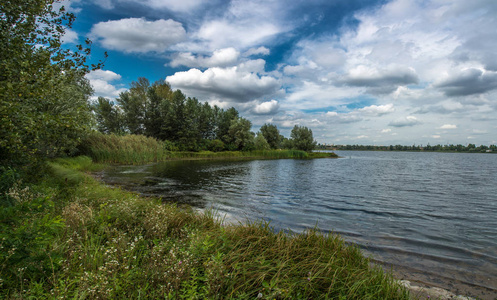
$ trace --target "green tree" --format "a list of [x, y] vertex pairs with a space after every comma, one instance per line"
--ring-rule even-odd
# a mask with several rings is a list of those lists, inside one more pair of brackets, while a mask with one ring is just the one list
[[260, 132], [258, 132], [256, 136], [254, 141], [254, 145], [256, 150], [267, 150], [271, 149], [270, 145], [269, 144], [262, 133]]
[[121, 134], [124, 133], [124, 129], [123, 118], [122, 113], [120, 107], [116, 106], [113, 102], [106, 98], [102, 97], [98, 97], [97, 102], [91, 105], [93, 111], [97, 122], [97, 128], [100, 132], [108, 134], [111, 133]]
[[145, 121], [147, 108], [150, 102], [147, 95], [150, 85], [149, 80], [141, 76], [137, 81], [133, 81], [129, 90], [120, 94], [117, 100], [123, 111], [126, 127], [131, 134], [145, 134]]
[[295, 125], [291, 132], [291, 136], [293, 147], [296, 149], [306, 151], [311, 151], [315, 148], [316, 144], [314, 140], [312, 130], [304, 126], [299, 126]]
[[147, 89], [146, 98], [147, 96], [147, 102], [144, 120], [145, 135], [153, 137], [161, 140], [161, 129], [163, 125], [164, 119], [163, 103], [171, 101], [173, 92], [170, 86], [163, 80], [159, 80]]
[[215, 114], [216, 126], [216, 138], [222, 141], [226, 144], [230, 144], [230, 137], [228, 132], [233, 121], [238, 119], [239, 115], [238, 111], [233, 107], [225, 111], [216, 107], [215, 106], [215, 110], [216, 116]]
[[[2, 0], [0, 5], [0, 160], [4, 163], [24, 165], [35, 163], [46, 158], [73, 151], [80, 140], [90, 128], [90, 113], [87, 100], [92, 91], [84, 76], [89, 70], [99, 68], [102, 64], [87, 66], [86, 59], [90, 53], [90, 47], [77, 46], [77, 49], [61, 49], [63, 35], [66, 29], [71, 27], [75, 19], [74, 15], [66, 12], [63, 7], [59, 11], [55, 11], [52, 4], [56, 1], [44, 0]], [[87, 46], [92, 43], [87, 39]]]
[[280, 144], [282, 149], [293, 149], [293, 144], [292, 140], [285, 137], [281, 135], [280, 138]]
[[279, 131], [276, 125], [270, 124], [264, 124], [260, 129], [260, 131], [267, 142], [270, 145], [271, 149], [276, 149], [280, 148], [280, 144], [281, 140]]
[[230, 150], [252, 150], [254, 147], [254, 134], [250, 130], [252, 125], [250, 121], [244, 118], [239, 117], [239, 118], [232, 120], [228, 132], [228, 143]]

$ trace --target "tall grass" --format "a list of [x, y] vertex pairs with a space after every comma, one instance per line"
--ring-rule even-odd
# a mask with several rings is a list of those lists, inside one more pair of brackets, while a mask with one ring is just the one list
[[93, 133], [87, 138], [83, 142], [81, 146], [82, 153], [89, 156], [98, 162], [128, 164], [140, 164], [163, 161], [167, 159], [167, 152], [163, 144], [159, 141], [153, 138], [140, 135], [128, 135], [120, 136], [113, 134], [106, 135], [99, 133]]
[[[31, 216], [31, 224], [39, 224], [35, 232], [43, 239], [33, 239], [29, 245], [30, 257], [17, 256], [15, 261], [1, 255], [2, 263], [0, 298], [77, 298], [100, 299], [144, 298], [151, 299], [409, 299], [408, 292], [397, 284], [392, 277], [377, 267], [372, 267], [357, 247], [348, 245], [337, 235], [321, 233], [315, 229], [299, 234], [277, 233], [265, 222], [222, 226], [214, 213], [196, 213], [191, 208], [161, 203], [155, 199], [146, 199], [132, 193], [106, 187], [80, 171], [92, 168], [85, 158], [76, 161], [69, 159], [59, 160], [51, 165], [45, 185], [49, 185], [52, 192], [44, 196], [11, 191], [19, 199], [34, 197], [48, 203], [48, 208], [41, 213], [25, 209], [26, 221]], [[17, 243], [13, 252], [24, 253], [23, 244]], [[37, 257], [44, 258], [39, 269], [33, 262]], [[25, 234], [25, 226], [9, 230]], [[46, 220], [41, 223], [35, 220]]]
[[99, 133], [92, 133], [80, 146], [82, 154], [90, 156], [95, 162], [125, 164], [143, 164], [153, 162], [158, 162], [177, 159], [250, 159], [254, 158], [261, 159], [300, 159], [313, 158], [338, 157], [333, 153], [324, 153], [322, 152], [310, 153], [298, 150], [272, 150], [250, 151], [243, 152], [239, 151], [235, 151], [213, 152], [209, 151], [191, 152], [167, 151], [167, 144], [152, 138], [139, 135], [130, 135], [120, 136], [112, 134], [106, 135]]

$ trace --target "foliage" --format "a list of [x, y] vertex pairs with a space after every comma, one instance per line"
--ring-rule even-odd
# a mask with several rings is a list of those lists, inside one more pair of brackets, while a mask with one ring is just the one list
[[124, 117], [121, 108], [108, 99], [102, 97], [98, 97], [97, 102], [91, 105], [91, 108], [95, 115], [97, 123], [97, 129], [101, 132], [109, 134], [111, 133], [120, 134], [124, 134]]
[[[32, 164], [47, 157], [51, 157], [72, 151], [89, 127], [91, 118], [86, 101], [92, 90], [83, 75], [91, 68], [85, 64], [91, 49], [79, 46], [75, 49], [61, 49], [61, 44], [66, 28], [70, 28], [74, 20], [74, 15], [65, 11], [63, 7], [57, 12], [53, 7], [54, 0], [23, 0], [19, 1], [5, 0], [0, 3], [0, 137], [0, 156], [1, 164], [21, 165]], [[99, 68], [100, 64], [91, 67]], [[87, 47], [91, 42], [87, 40]]]
[[231, 146], [231, 150], [241, 150], [248, 151], [254, 149], [254, 134], [250, 130], [252, 125], [250, 121], [244, 118], [237, 118], [232, 120], [228, 132], [228, 145]]
[[292, 144], [293, 148], [304, 151], [311, 151], [315, 148], [316, 144], [313, 137], [312, 130], [304, 126], [301, 126], [295, 125], [291, 132], [291, 134]]
[[263, 124], [265, 125], [261, 126], [260, 131], [266, 140], [269, 145], [271, 149], [276, 149], [280, 148], [281, 141], [281, 137], [276, 125], [270, 124]]
[[[72, 168], [86, 169], [88, 158], [76, 159], [60, 159], [54, 163], [44, 184], [52, 192], [43, 194], [42, 205], [23, 210], [23, 220], [30, 216], [33, 222], [19, 226], [11, 232], [2, 229], [1, 234], [9, 235], [9, 245], [2, 239], [3, 250], [0, 298], [95, 298], [116, 299], [120, 298], [217, 299], [410, 299], [407, 291], [362, 255], [357, 247], [346, 244], [339, 236], [312, 230], [299, 234], [276, 232], [266, 223], [251, 223], [240, 225], [221, 224], [219, 219], [210, 212], [198, 213], [189, 208], [142, 198], [135, 194], [107, 187]], [[11, 194], [26, 203], [39, 196], [20, 186]], [[42, 237], [28, 239], [33, 233]], [[79, 180], [65, 181], [68, 176]], [[22, 251], [28, 251], [29, 256], [24, 255]]]
[[135, 164], [142, 164], [152, 162], [157, 162], [166, 160], [168, 151], [167, 147], [173, 147], [169, 144], [160, 142], [153, 138], [142, 135], [127, 135], [121, 136], [113, 134], [106, 135], [96, 132], [88, 136], [80, 146], [80, 152], [91, 157], [96, 161], [110, 163]]
[[[180, 151], [197, 151], [204, 150], [221, 151], [226, 149], [233, 150], [244, 149], [248, 150], [253, 148], [252, 142], [245, 125], [250, 121], [240, 118], [237, 110], [233, 108], [223, 110], [216, 106], [212, 107], [207, 103], [201, 103], [198, 99], [187, 97], [179, 90], [174, 91], [164, 80], [160, 80], [151, 85], [146, 78], [139, 78], [137, 82], [132, 82], [130, 89], [120, 94], [116, 100], [117, 106], [107, 99], [100, 98], [92, 107], [98, 122], [98, 130], [103, 133], [118, 133], [141, 134], [161, 140], [172, 142]], [[229, 131], [234, 122], [238, 124]]]
[[[94, 161], [102, 163], [131, 164], [143, 164], [147, 163], [178, 159], [284, 159], [331, 158], [338, 157], [333, 153], [326, 153], [322, 152], [310, 153], [298, 150], [266, 150], [244, 151], [225, 151], [221, 152], [203, 151], [191, 152], [193, 151], [178, 151], [170, 141], [159, 141], [153, 138], [140, 135], [126, 135], [122, 136], [111, 134], [107, 135], [95, 132], [86, 138], [80, 147], [80, 152], [91, 157]], [[87, 165], [86, 163], [80, 162], [80, 164]]]
[[272, 148], [270, 146], [261, 132], [258, 132], [256, 136], [254, 141], [254, 145], [256, 150], [268, 150]]

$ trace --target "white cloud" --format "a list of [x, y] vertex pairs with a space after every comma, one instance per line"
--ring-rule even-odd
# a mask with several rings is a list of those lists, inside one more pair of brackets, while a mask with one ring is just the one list
[[198, 55], [196, 56], [190, 52], [185, 52], [176, 54], [171, 61], [170, 64], [173, 67], [183, 66], [192, 67], [221, 67], [232, 66], [236, 64], [238, 60], [240, 53], [234, 48], [230, 47], [213, 51], [215, 52], [209, 57]]
[[180, 0], [182, 1], [174, 0], [93, 0], [94, 3], [102, 8], [110, 10], [115, 8], [117, 3], [138, 3], [149, 8], [153, 9], [168, 10], [176, 12], [190, 12], [199, 8], [206, 3], [202, 0]]
[[192, 41], [182, 44], [182, 49], [188, 51], [202, 51], [233, 47], [241, 51], [248, 51], [246, 56], [255, 55], [267, 55], [269, 50], [261, 45], [279, 36], [282, 33], [290, 31], [293, 28], [294, 24], [285, 18], [288, 12], [288, 8], [293, 5], [282, 1], [276, 1], [254, 0], [250, 1], [240, 0], [232, 0], [225, 6], [226, 10], [209, 15], [202, 20], [195, 26], [196, 30], [192, 34]]
[[451, 124], [445, 124], [441, 126], [440, 129], [457, 129], [457, 125]]
[[389, 126], [398, 127], [407, 127], [416, 125], [421, 123], [416, 117], [412, 116], [406, 116], [408, 117], [398, 119], [393, 121], [389, 123]]
[[210, 100], [222, 100], [230, 102], [245, 102], [269, 96], [275, 93], [278, 89], [280, 85], [279, 81], [275, 78], [270, 76], [259, 76], [257, 73], [249, 71], [254, 66], [248, 66], [242, 65], [226, 68], [220, 68], [216, 67], [207, 69], [203, 72], [195, 68], [182, 72], [178, 72], [173, 75], [166, 78], [166, 81], [170, 83], [174, 88], [180, 88], [186, 93], [201, 98], [207, 97]]
[[362, 120], [362, 118], [356, 114], [352, 113], [338, 113], [333, 111], [329, 111], [325, 115], [328, 119], [330, 121], [333, 123], [340, 123], [344, 124], [349, 123], [353, 123], [358, 122]]
[[55, 11], [59, 11], [59, 10], [63, 5], [64, 7], [64, 9], [68, 12], [75, 13], [79, 13], [81, 10], [81, 8], [77, 7], [73, 7], [73, 3], [74, 4], [77, 6], [80, 2], [80, 0], [60, 0], [58, 1], [53, 3], [53, 10]]
[[98, 96], [109, 98], [114, 98], [118, 97], [120, 93], [125, 91], [125, 88], [119, 88], [108, 82], [117, 81], [121, 79], [121, 75], [118, 74], [109, 70], [97, 70], [93, 71], [86, 75], [86, 77], [90, 82], [94, 90], [94, 95], [93, 99], [100, 97]]
[[158, 9], [166, 9], [179, 12], [188, 12], [195, 9], [199, 8], [199, 7], [206, 2], [202, 0], [180, 0], [182, 1], [174, 0], [146, 0], [142, 3], [150, 7]]
[[391, 129], [384, 129], [380, 132], [383, 133], [388, 133], [392, 131]]
[[244, 53], [243, 55], [247, 57], [249, 56], [262, 55], [268, 55], [270, 54], [270, 50], [267, 48], [263, 46], [256, 48], [251, 48]]
[[391, 104], [382, 105], [376, 106], [378, 105], [373, 105], [366, 107], [358, 109], [358, 111], [363, 112], [367, 114], [371, 114], [373, 115], [380, 116], [391, 113], [395, 111], [393, 104], [389, 103]]
[[222, 48], [232, 46], [239, 48], [245, 48], [262, 43], [282, 31], [277, 25], [262, 20], [258, 23], [248, 24], [235, 22], [224, 20], [216, 20], [207, 22], [202, 25], [196, 35], [200, 39], [206, 41], [208, 46], [211, 48]]
[[62, 38], [62, 42], [65, 44], [70, 43], [77, 43], [78, 41], [78, 35], [75, 31], [68, 28], [67, 29], [66, 27], [65, 32]]
[[186, 39], [186, 33], [181, 23], [171, 20], [164, 20], [148, 21], [143, 18], [130, 18], [112, 21], [101, 22], [94, 25], [91, 30], [91, 36], [97, 39], [105, 48], [127, 52], [136, 52], [140, 53], [149, 52], [165, 52], [169, 47]]
[[254, 113], [259, 114], [265, 115], [269, 114], [273, 114], [277, 112], [279, 108], [279, 104], [278, 101], [274, 100], [269, 101], [265, 102], [256, 105], [253, 110]]

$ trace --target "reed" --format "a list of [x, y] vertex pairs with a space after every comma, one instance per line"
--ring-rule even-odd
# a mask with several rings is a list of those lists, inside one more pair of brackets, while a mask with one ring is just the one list
[[81, 149], [82, 153], [89, 156], [97, 162], [107, 163], [128, 164], [142, 164], [152, 162], [156, 162], [165, 161], [168, 157], [168, 151], [166, 151], [163, 143], [153, 138], [140, 135], [127, 135], [121, 136], [113, 134], [106, 135], [99, 133], [92, 133], [87, 139], [82, 142]]
[[241, 151], [230, 151], [218, 152], [204, 151], [196, 152], [168, 151], [168, 147], [167, 143], [152, 138], [139, 135], [128, 135], [120, 136], [112, 134], [106, 135], [99, 133], [93, 133], [83, 142], [80, 148], [82, 154], [90, 156], [93, 160], [97, 162], [119, 164], [143, 164], [147, 163], [178, 159], [274, 159], [297, 159], [337, 157], [334, 153], [314, 152], [308, 152], [297, 150], [279, 150]]

